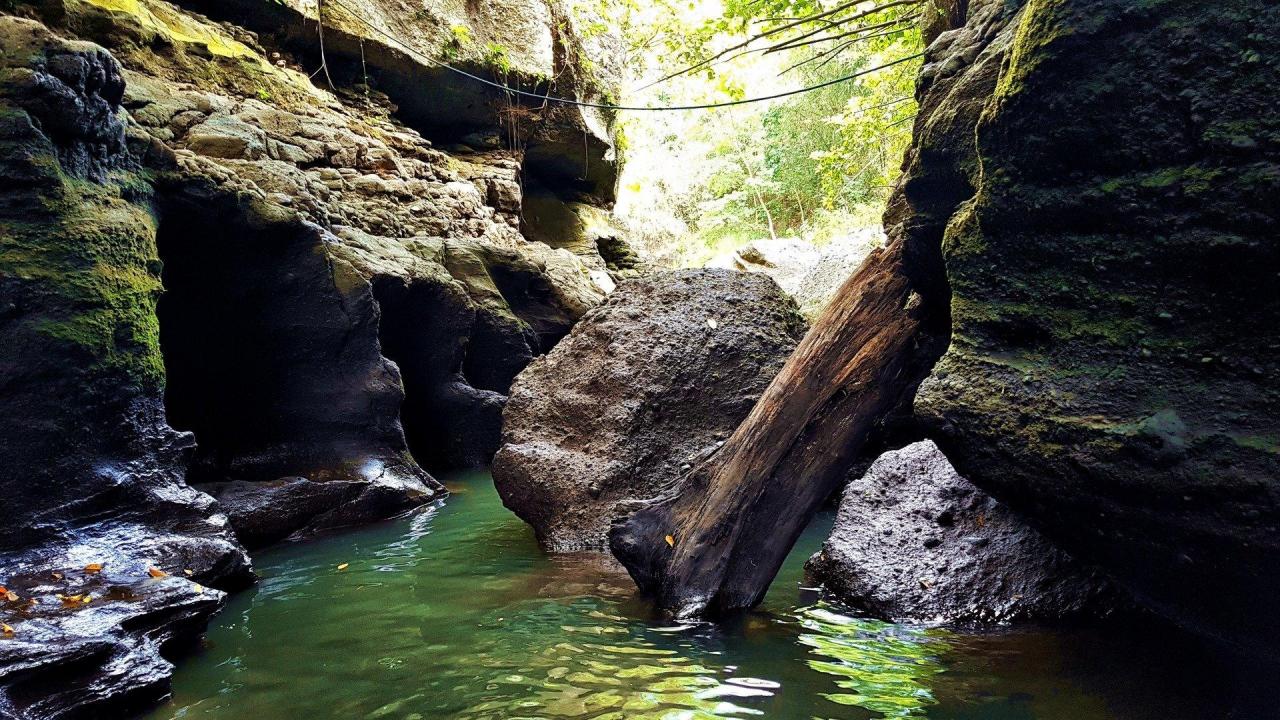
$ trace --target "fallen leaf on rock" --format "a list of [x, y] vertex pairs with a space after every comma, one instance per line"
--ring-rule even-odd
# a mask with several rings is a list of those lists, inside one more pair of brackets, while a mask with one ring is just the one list
[[675, 539], [673, 535], [666, 535], [664, 539], [669, 546], [674, 547]]
[[150, 577], [155, 578], [159, 578], [166, 577], [170, 574], [164, 571], [154, 567], [149, 567], [147, 572]]
[[195, 589], [198, 594], [203, 594], [204, 590], [203, 586], [199, 584], [195, 584]]
[[348, 568], [349, 567], [349, 563], [344, 563], [337, 565], [337, 571], [342, 571]]
[[103, 563], [91, 563], [85, 566], [84, 571], [91, 574], [98, 573], [103, 569]]

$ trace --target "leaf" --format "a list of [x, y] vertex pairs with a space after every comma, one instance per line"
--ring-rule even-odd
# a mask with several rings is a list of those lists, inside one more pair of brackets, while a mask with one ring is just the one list
[[11, 591], [4, 591], [4, 598], [10, 602], [16, 602], [20, 599], [18, 593]]
[[349, 563], [344, 563], [337, 565], [337, 570], [339, 571], [343, 571], [345, 570], [349, 567]]
[[52, 576], [55, 580], [62, 580], [64, 577], [63, 573], [59, 572], [54, 572], [53, 571]]
[[194, 571], [191, 569], [184, 569], [183, 572], [185, 576], [190, 577], [194, 575]]
[[93, 598], [91, 594], [86, 594], [81, 597], [81, 603], [86, 604], [90, 603]]
[[164, 571], [154, 567], [149, 567], [147, 571], [150, 577], [155, 578], [159, 578], [166, 577], [170, 574]]
[[0, 623], [0, 633], [6, 636], [13, 636], [15, 632], [13, 627], [7, 624]]
[[204, 587], [201, 585], [197, 583], [196, 585], [195, 583], [195, 591], [199, 594], [203, 594], [204, 592]]
[[668, 534], [664, 538], [666, 542], [670, 547], [674, 547], [675, 539], [673, 535]]
[[706, 322], [707, 326], [711, 329], [714, 330], [718, 328], [718, 324], [716, 320], [708, 318]]
[[90, 563], [84, 567], [84, 572], [92, 574], [100, 573], [103, 568], [103, 563]]
[[55, 597], [61, 601], [65, 607], [76, 607], [87, 601], [85, 595], [69, 595], [57, 594]]

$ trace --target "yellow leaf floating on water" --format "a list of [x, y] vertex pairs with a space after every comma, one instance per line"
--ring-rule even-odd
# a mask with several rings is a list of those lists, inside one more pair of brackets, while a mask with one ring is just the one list
[[0, 623], [0, 633], [6, 636], [13, 636], [15, 632], [13, 627], [7, 624]]
[[71, 607], [76, 607], [90, 602], [92, 598], [91, 595], [69, 595], [57, 594], [55, 597], [60, 600], [64, 606]]
[[675, 539], [673, 535], [667, 534], [664, 539], [669, 546], [674, 547]]
[[164, 571], [154, 567], [149, 567], [147, 571], [150, 577], [155, 578], [159, 578], [166, 577], [170, 574]]
[[349, 563], [344, 563], [337, 565], [337, 571], [342, 571], [348, 568], [349, 567]]
[[84, 571], [91, 574], [99, 573], [103, 568], [103, 563], [91, 563], [85, 566]]

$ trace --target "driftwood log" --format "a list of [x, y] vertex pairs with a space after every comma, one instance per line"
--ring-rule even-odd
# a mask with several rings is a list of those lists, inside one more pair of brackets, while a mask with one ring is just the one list
[[874, 252], [840, 290], [740, 426], [716, 453], [694, 468], [668, 493], [614, 526], [610, 533], [611, 548], [641, 588], [655, 596], [661, 607], [680, 616], [715, 614], [751, 607], [759, 601], [795, 541], [817, 508], [834, 492], [874, 425], [912, 395], [940, 352], [936, 338], [937, 303], [945, 301], [945, 289], [931, 288], [931, 298], [922, 293], [920, 281], [909, 274], [902, 239]]

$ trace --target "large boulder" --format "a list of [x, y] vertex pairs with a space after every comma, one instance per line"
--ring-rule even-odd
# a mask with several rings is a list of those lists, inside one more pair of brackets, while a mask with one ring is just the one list
[[[1273, 657], [1280, 646], [1280, 620], [1273, 603], [1280, 590], [1280, 389], [1274, 381], [1280, 370], [1280, 118], [1273, 112], [1280, 50], [1280, 6], [1264, 0], [1128, 2], [1121, 0], [1065, 0], [1025, 4], [971, 2], [969, 23], [935, 40], [921, 82], [949, 89], [937, 109], [925, 104], [904, 188], [913, 205], [927, 209], [907, 217], [907, 227], [946, 222], [943, 252], [953, 294], [951, 347], [921, 389], [915, 407], [962, 474], [1030, 518], [1074, 557], [1099, 565], [1149, 606], [1200, 631]], [[973, 42], [985, 36], [1010, 38], [1004, 64]], [[948, 174], [917, 171], [946, 157], [969, 158]], [[927, 201], [947, 196], [965, 200], [953, 210], [940, 213]], [[1071, 108], [1089, 108], [1062, 123]]]
[[588, 313], [562, 342], [518, 376], [504, 414], [503, 445], [494, 460], [493, 475], [504, 504], [533, 526], [541, 544], [551, 551], [603, 550], [611, 521], [626, 513], [629, 503], [650, 498], [680, 477], [694, 459], [714, 449], [744, 418], [805, 331], [793, 302], [767, 276], [722, 270], [672, 271], [624, 282], [603, 305]]
[[1101, 576], [1074, 563], [1020, 517], [960, 476], [933, 442], [924, 441], [881, 455], [866, 473], [846, 486], [831, 536], [805, 566], [809, 574], [844, 603], [887, 620], [956, 623], [992, 623], [1023, 619], [1052, 620], [1084, 615], [1105, 615], [1115, 607], [1117, 596]]

